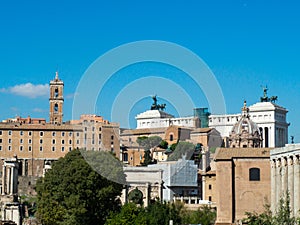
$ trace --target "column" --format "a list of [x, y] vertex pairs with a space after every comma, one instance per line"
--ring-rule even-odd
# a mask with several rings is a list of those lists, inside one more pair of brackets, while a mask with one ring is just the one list
[[300, 171], [299, 156], [295, 156], [293, 157], [294, 163], [293, 161], [294, 169], [294, 216], [298, 217], [299, 216], [300, 204], [300, 196], [299, 192], [300, 184]]
[[24, 158], [21, 162], [22, 163], [21, 167], [22, 165], [22, 176], [26, 176], [25, 172], [26, 168], [25, 169], [26, 164], [25, 160], [26, 161]]
[[284, 196], [286, 194], [287, 188], [287, 171], [288, 173], [287, 168], [288, 170], [287, 165], [287, 161], [286, 157], [282, 157], [281, 160], [281, 172], [282, 184], [281, 195], [280, 197]]
[[6, 177], [6, 169], [4, 165], [2, 167], [2, 172], [3, 170], [2, 175], [2, 190], [1, 194], [5, 194], [6, 190], [6, 179], [5, 181]]
[[274, 205], [276, 209], [276, 206], [280, 198], [282, 186], [280, 170], [281, 168], [281, 161], [280, 159], [276, 159], [276, 198], [275, 205]]
[[276, 178], [277, 180], [276, 171], [276, 161], [275, 159], [271, 159], [271, 189], [271, 211], [274, 212], [275, 212], [276, 206]]
[[7, 194], [11, 194], [11, 169], [9, 166], [7, 169]]
[[[293, 161], [293, 157], [291, 156], [289, 157], [288, 158], [288, 190], [290, 197], [290, 208], [293, 209], [294, 209], [294, 172]], [[291, 214], [293, 217], [294, 213], [293, 210], [291, 210]]]
[[10, 194], [14, 194], [14, 182], [15, 172], [14, 167], [11, 167], [10, 170], [11, 170], [11, 174], [9, 175], [11, 175], [10, 180], [11, 180], [10, 187]]

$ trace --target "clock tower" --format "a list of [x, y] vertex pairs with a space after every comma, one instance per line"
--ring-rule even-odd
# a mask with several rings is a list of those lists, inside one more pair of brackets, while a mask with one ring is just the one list
[[63, 94], [63, 89], [64, 85], [63, 81], [59, 79], [58, 74], [58, 72], [56, 72], [56, 75], [54, 80], [50, 81], [50, 96], [49, 100], [50, 106], [50, 113], [49, 111], [50, 123], [53, 124], [62, 124], [63, 120], [63, 105], [64, 101]]

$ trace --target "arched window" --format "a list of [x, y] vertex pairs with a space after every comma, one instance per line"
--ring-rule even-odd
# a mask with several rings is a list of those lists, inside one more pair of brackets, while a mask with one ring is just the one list
[[58, 105], [59, 104], [55, 103], [54, 108], [54, 112], [57, 113], [58, 111]]
[[249, 180], [252, 181], [260, 181], [260, 169], [258, 168], [250, 168], [249, 171]]
[[170, 134], [170, 141], [173, 141], [174, 137], [173, 139], [173, 134]]
[[57, 98], [59, 93], [58, 88], [55, 88], [54, 95], [55, 98]]

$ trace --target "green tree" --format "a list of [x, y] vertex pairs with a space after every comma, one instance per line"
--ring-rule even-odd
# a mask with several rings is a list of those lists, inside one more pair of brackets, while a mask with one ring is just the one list
[[138, 207], [136, 204], [132, 203], [128, 203], [124, 205], [123, 204], [121, 211], [118, 213], [112, 213], [107, 220], [105, 224], [106, 225], [147, 225], [146, 216], [146, 215], [145, 211], [143, 207]]
[[168, 147], [168, 142], [164, 140], [162, 140], [159, 145], [159, 147], [163, 149], [167, 149]]
[[183, 224], [195, 224], [210, 225], [215, 223], [216, 215], [216, 211], [210, 207], [208, 206], [199, 207], [197, 211], [193, 211], [183, 210], [181, 213], [182, 220]]
[[[121, 193], [123, 184], [115, 183], [105, 178], [95, 171], [91, 167], [84, 159], [79, 150], [73, 150], [53, 164], [52, 169], [45, 174], [45, 177], [38, 180], [36, 189], [37, 191], [37, 215], [38, 217], [44, 225], [92, 225], [96, 224], [100, 225], [105, 223], [106, 218], [111, 212], [116, 211], [121, 207], [119, 199], [117, 198]], [[117, 174], [119, 177], [123, 175]]]
[[182, 155], [186, 155], [186, 159], [191, 159], [192, 156], [194, 152], [195, 147], [192, 143], [188, 142], [179, 142], [176, 147], [174, 151], [172, 152], [168, 158], [168, 161], [176, 161], [181, 158], [182, 158]]

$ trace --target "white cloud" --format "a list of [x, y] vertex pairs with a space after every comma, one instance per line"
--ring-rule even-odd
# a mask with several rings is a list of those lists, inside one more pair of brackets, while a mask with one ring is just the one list
[[40, 112], [38, 113], [45, 112], [45, 110], [40, 108], [35, 108], [31, 111], [36, 112]]
[[39, 84], [35, 85], [31, 83], [27, 83], [25, 84], [15, 85], [15, 86], [7, 88], [8, 89], [2, 88], [1, 87], [0, 92], [10, 93], [13, 94], [30, 98], [34, 98], [44, 96], [48, 96], [49, 94], [49, 85], [47, 84]]

